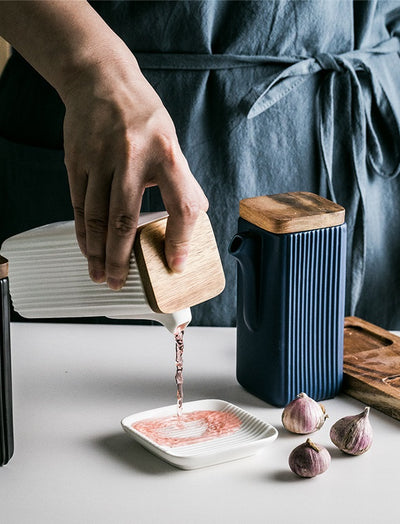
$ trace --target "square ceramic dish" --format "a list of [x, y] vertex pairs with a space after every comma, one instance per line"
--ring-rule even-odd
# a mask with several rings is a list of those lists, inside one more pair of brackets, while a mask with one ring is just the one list
[[208, 399], [184, 403], [184, 414], [196, 411], [218, 411], [230, 413], [239, 418], [241, 423], [239, 429], [232, 433], [225, 436], [218, 436], [202, 442], [171, 447], [166, 445], [160, 445], [131, 426], [136, 423], [148, 419], [154, 419], [176, 415], [176, 404], [131, 415], [124, 418], [121, 422], [122, 428], [135, 440], [152, 453], [167, 462], [181, 469], [189, 470], [213, 465], [246, 457], [255, 454], [277, 438], [278, 433], [276, 429], [268, 423], [264, 422], [242, 409], [226, 401], [214, 399]]

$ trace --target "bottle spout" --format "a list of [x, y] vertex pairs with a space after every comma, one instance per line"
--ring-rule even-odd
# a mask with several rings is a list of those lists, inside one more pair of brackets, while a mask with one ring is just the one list
[[238, 277], [241, 288], [242, 304], [243, 310], [242, 312], [244, 320], [248, 328], [253, 331], [257, 329], [259, 318], [260, 289], [260, 240], [259, 236], [251, 232], [243, 232], [235, 235], [232, 240], [228, 249], [230, 254], [237, 259], [239, 266], [239, 272]]
[[184, 330], [190, 322], [192, 318], [190, 308], [187, 308], [173, 313], [165, 314], [159, 312], [157, 321], [161, 323], [174, 335], [178, 332]]
[[109, 315], [108, 318], [119, 319], [133, 319], [150, 320], [155, 321], [161, 324], [174, 335], [179, 330], [185, 329], [192, 319], [191, 313], [191, 309], [187, 308], [173, 313], [157, 313], [148, 308], [148, 311], [135, 315]]
[[228, 249], [230, 254], [236, 258], [239, 262], [244, 260], [246, 256], [246, 240], [248, 240], [248, 235], [244, 234], [236, 234], [232, 239]]

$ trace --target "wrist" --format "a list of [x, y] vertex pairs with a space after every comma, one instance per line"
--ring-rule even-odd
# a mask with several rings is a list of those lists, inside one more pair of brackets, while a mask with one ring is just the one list
[[63, 100], [72, 87], [78, 83], [80, 78], [87, 79], [95, 78], [98, 71], [107, 63], [107, 69], [114, 62], [129, 61], [129, 67], [139, 71], [136, 61], [124, 43], [85, 0], [66, 1], [60, 0], [31, 0], [27, 2], [0, 2], [0, 33], [58, 92]]
[[104, 44], [97, 46], [93, 49], [86, 47], [77, 53], [70, 56], [62, 65], [53, 83], [65, 105], [70, 96], [75, 96], [76, 92], [82, 89], [89, 89], [94, 90], [97, 86], [100, 88], [106, 78], [112, 79], [116, 82], [126, 80], [125, 76], [133, 74], [142, 77], [142, 73], [134, 56], [122, 41], [119, 45]]

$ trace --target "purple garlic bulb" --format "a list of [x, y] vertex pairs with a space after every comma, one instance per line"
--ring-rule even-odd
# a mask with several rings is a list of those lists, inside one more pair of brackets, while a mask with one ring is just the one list
[[351, 455], [360, 455], [366, 452], [371, 447], [373, 439], [372, 427], [369, 421], [369, 407], [366, 407], [360, 414], [352, 416], [347, 416], [338, 420], [332, 427], [330, 431], [330, 437], [333, 443], [342, 451]]
[[331, 461], [331, 457], [327, 449], [321, 445], [313, 443], [309, 438], [305, 443], [298, 446], [292, 451], [289, 457], [289, 465], [291, 470], [300, 477], [311, 478], [323, 473], [328, 469]]
[[301, 393], [284, 408], [282, 415], [282, 424], [288, 431], [299, 434], [309, 434], [321, 428], [328, 416], [326, 413], [323, 405], [318, 403], [304, 393]]

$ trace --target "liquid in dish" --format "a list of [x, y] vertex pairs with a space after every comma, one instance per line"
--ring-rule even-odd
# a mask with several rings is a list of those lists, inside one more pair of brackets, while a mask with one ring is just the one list
[[241, 425], [241, 420], [235, 415], [229, 412], [208, 410], [202, 411], [201, 410], [174, 416], [170, 416], [154, 419], [147, 419], [132, 424], [132, 428], [136, 430], [150, 439], [158, 445], [172, 447], [182, 446], [204, 442], [216, 438], [227, 436], [237, 431]]
[[201, 410], [188, 413], [183, 413], [183, 373], [184, 331], [179, 329], [175, 334], [175, 364], [176, 368], [175, 379], [177, 394], [177, 414], [173, 416], [163, 417], [155, 419], [147, 419], [132, 424], [132, 428], [139, 432], [150, 439], [157, 444], [163, 446], [174, 447], [200, 443], [216, 438], [230, 435], [239, 429], [241, 425], [240, 419], [235, 415], [229, 412], [208, 410]]

